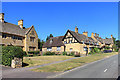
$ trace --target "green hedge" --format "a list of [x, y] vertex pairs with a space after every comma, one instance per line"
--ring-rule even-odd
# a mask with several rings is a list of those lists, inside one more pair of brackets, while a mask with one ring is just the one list
[[24, 53], [22, 49], [22, 48], [14, 46], [3, 46], [2, 49], [2, 64], [6, 66], [11, 66], [11, 62], [13, 58], [14, 60], [14, 57], [21, 58], [23, 59], [23, 55]]
[[49, 52], [44, 52], [43, 55], [55, 55], [55, 52], [53, 52], [47, 51]]
[[100, 53], [102, 51], [100, 49], [95, 47], [96, 48], [94, 48], [88, 53], [91, 54]]
[[61, 54], [66, 55], [67, 55], [67, 52], [64, 52]]

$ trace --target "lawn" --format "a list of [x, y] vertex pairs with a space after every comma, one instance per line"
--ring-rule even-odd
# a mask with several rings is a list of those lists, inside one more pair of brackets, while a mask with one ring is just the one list
[[39, 72], [61, 72], [72, 69], [73, 68], [83, 65], [87, 63], [88, 63], [98, 60], [108, 57], [110, 57], [110, 56], [118, 54], [117, 52], [113, 52], [111, 53], [103, 53], [105, 54], [101, 53], [102, 54], [98, 53], [100, 54], [96, 54], [89, 56], [83, 57], [76, 59], [64, 62], [56, 64], [54, 64], [42, 67], [34, 69], [32, 69], [32, 71]]
[[60, 61], [65, 60], [71, 58], [73, 58], [73, 56], [64, 56], [60, 55], [56, 56], [55, 55], [53, 56], [42, 56], [28, 57], [24, 57], [23, 59], [23, 63], [28, 64], [28, 65], [24, 67], [29, 67], [39, 65], [50, 63], [57, 61]]

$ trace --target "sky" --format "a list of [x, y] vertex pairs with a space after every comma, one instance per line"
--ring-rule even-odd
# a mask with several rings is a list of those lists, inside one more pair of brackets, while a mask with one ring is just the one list
[[36, 31], [37, 31], [39, 39], [46, 40], [46, 38], [49, 34], [53, 34], [54, 37], [59, 36], [63, 36], [69, 28], [71, 31], [75, 31], [75, 28], [77, 25], [79, 33], [82, 34], [82, 32], [87, 31], [88, 31], [88, 36], [91, 36], [91, 32], [98, 33], [100, 37], [104, 38], [106, 37], [110, 38], [112, 33], [113, 37], [114, 37], [118, 39], [118, 3], [116, 2], [3, 2], [2, 5], [2, 11], [5, 15], [5, 21], [15, 24], [19, 23], [18, 22], [18, 20], [22, 19], [24, 20], [23, 25], [23, 26], [27, 28], [32, 26], [33, 24], [34, 26]]

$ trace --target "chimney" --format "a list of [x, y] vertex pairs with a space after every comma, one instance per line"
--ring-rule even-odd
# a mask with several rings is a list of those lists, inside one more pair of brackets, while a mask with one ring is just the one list
[[0, 21], [3, 22], [4, 22], [4, 13], [0, 13]]
[[88, 36], [88, 32], [83, 32], [83, 35]]
[[18, 21], [18, 25], [21, 26], [19, 27], [23, 29], [23, 20], [22, 19]]
[[78, 33], [78, 29], [76, 25], [75, 30], [75, 32]]
[[92, 31], [91, 36], [92, 37], [94, 37], [94, 33]]
[[113, 38], [113, 35], [111, 35], [111, 38]]
[[95, 33], [95, 38], [97, 35], [97, 33]]

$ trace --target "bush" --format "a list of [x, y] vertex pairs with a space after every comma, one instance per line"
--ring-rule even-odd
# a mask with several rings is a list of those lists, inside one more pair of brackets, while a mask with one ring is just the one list
[[45, 52], [44, 55], [55, 55], [55, 52], [53, 52], [47, 51], [49, 52]]
[[63, 55], [67, 55], [67, 52], [63, 52]]
[[36, 55], [40, 53], [40, 51], [29, 51], [28, 54], [31, 54]]
[[11, 62], [13, 58], [14, 60], [14, 57], [21, 58], [23, 59], [23, 55], [24, 53], [22, 49], [22, 48], [14, 46], [3, 46], [2, 49], [2, 64], [6, 66], [11, 66]]
[[70, 52], [70, 53], [66, 55], [68, 56], [74, 56], [74, 53], [76, 52]]
[[100, 49], [95, 47], [96, 48], [94, 48], [88, 53], [91, 54], [100, 53], [101, 52]]

